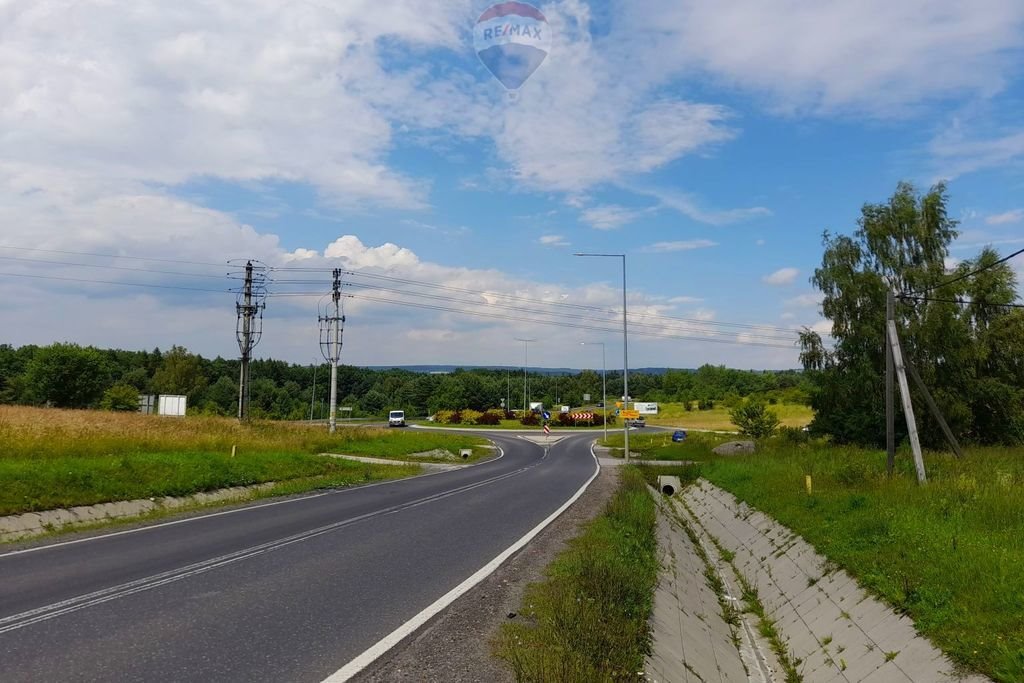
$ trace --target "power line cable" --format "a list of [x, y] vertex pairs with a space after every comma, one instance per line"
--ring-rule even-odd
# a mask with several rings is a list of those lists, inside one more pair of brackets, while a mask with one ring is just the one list
[[898, 296], [899, 299], [923, 302], [951, 303], [969, 306], [979, 306], [991, 308], [1017, 308], [1024, 309], [1024, 304], [1008, 303], [1004, 304], [980, 302], [957, 299], [947, 299], [905, 295]]
[[152, 262], [160, 262], [193, 265], [223, 267], [225, 263], [213, 263], [174, 259], [134, 256], [122, 254], [108, 254], [84, 252], [67, 250], [48, 249], [39, 247], [22, 247], [10, 245], [4, 245], [0, 244], [0, 249], [7, 249], [19, 251], [36, 251], [40, 252], [80, 256], [86, 256], [100, 258], [108, 258], [123, 259]]
[[[370, 285], [348, 282], [349, 286], [377, 291], [394, 293], [406, 295], [454, 304], [462, 304], [473, 307], [485, 307], [489, 309], [499, 309], [529, 313], [534, 315], [555, 316], [587, 322], [603, 323], [608, 322], [618, 322], [613, 320], [596, 320], [592, 317], [582, 315], [552, 311], [546, 311], [500, 303], [485, 304], [477, 301], [468, 301], [444, 296], [406, 290], [383, 287], [379, 285]], [[648, 328], [678, 332], [688, 332], [709, 335], [726, 335], [739, 334], [735, 331], [701, 328], [689, 330], [683, 330], [662, 324], [632, 322], [632, 328]], [[744, 332], [751, 337], [772, 341], [789, 341], [794, 340], [796, 335], [795, 331], [786, 337], [771, 335], [764, 335], [751, 332]]]
[[[475, 290], [404, 278], [351, 271], [345, 271], [348, 275], [425, 287], [474, 295], [483, 297], [487, 296], [546, 306], [592, 311], [614, 315], [619, 315], [621, 310], [596, 306], [546, 300], [496, 292]], [[642, 312], [632, 312], [628, 315], [633, 318], [663, 319], [706, 326], [756, 330], [762, 332], [780, 332], [788, 334], [796, 334], [796, 330], [777, 326], [702, 320]], [[310, 285], [323, 284], [318, 280], [299, 280], [275, 280], [276, 284]], [[319, 269], [308, 269], [301, 272], [320, 272]], [[272, 270], [289, 270], [274, 267]]]
[[233, 293], [228, 289], [219, 290], [167, 285], [112, 281], [92, 279], [37, 275], [20, 273], [14, 273], [0, 272], [0, 276], [62, 281], [84, 283], [102, 284], [118, 286], [126, 286], [161, 289], [190, 291], [195, 292], [220, 293]]
[[[428, 310], [450, 312], [465, 315], [504, 321], [527, 322], [565, 328], [578, 329], [615, 334], [621, 332], [621, 328], [610, 328], [584, 324], [546, 320], [501, 314], [480, 312], [425, 303], [412, 302], [368, 296], [364, 294], [347, 294], [346, 298]], [[673, 339], [785, 349], [791, 349], [792, 345], [786, 345], [752, 341], [747, 342], [736, 339], [716, 338], [674, 334], [664, 334], [642, 331], [634, 331], [634, 334], [641, 336], [668, 339]], [[300, 293], [272, 294], [271, 297], [304, 297], [323, 296], [320, 292]]]
[[0, 255], [0, 260], [52, 265], [56, 265], [125, 271], [140, 272], [211, 279], [224, 279], [226, 275], [214, 275], [176, 271], [155, 270], [147, 268], [137, 268], [122, 266], [104, 265], [41, 259], [35, 259], [19, 257], [4, 256]]
[[[418, 308], [428, 310], [444, 311], [494, 319], [509, 321], [528, 322], [559, 327], [610, 333], [619, 333], [619, 329], [563, 322], [542, 320], [499, 314], [489, 314], [481, 312], [475, 312], [435, 305], [401, 301], [353, 294], [348, 297], [355, 299]], [[636, 335], [656, 338], [673, 339], [774, 348], [792, 349], [793, 345], [774, 344], [759, 342], [747, 342], [731, 339], [723, 339], [682, 335], [661, 334], [652, 332], [634, 331]]]
[[1019, 255], [1024, 254], [1024, 249], [1021, 249], [997, 261], [968, 273], [960, 275], [942, 283], [937, 284], [906, 296], [911, 297], [923, 295], [935, 290], [961, 281], [975, 276], [1009, 261]]

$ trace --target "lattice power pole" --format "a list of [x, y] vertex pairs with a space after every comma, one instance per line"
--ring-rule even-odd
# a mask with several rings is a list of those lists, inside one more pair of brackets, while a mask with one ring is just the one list
[[332, 308], [325, 314], [319, 316], [320, 330], [320, 343], [322, 354], [330, 365], [331, 369], [330, 408], [329, 415], [329, 431], [335, 434], [337, 426], [337, 370], [342, 348], [345, 317], [341, 312], [341, 270], [336, 268], [333, 272], [332, 299]]
[[231, 274], [237, 279], [242, 279], [243, 283], [236, 302], [236, 335], [241, 355], [239, 390], [238, 417], [240, 421], [248, 421], [250, 399], [249, 366], [253, 349], [261, 340], [263, 312], [266, 304], [266, 267], [261, 264], [255, 264], [251, 260], [246, 262], [243, 272]]

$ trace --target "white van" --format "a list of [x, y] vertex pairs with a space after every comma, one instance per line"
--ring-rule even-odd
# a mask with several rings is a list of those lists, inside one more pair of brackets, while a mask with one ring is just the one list
[[390, 427], [402, 427], [406, 426], [404, 411], [398, 410], [390, 411], [388, 423]]

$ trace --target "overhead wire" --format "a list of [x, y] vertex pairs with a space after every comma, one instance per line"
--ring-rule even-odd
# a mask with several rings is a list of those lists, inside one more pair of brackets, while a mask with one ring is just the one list
[[73, 267], [79, 267], [149, 273], [202, 278], [211, 279], [223, 279], [226, 275], [214, 275], [199, 273], [193, 273], [178, 271], [155, 270], [147, 268], [136, 268], [125, 266], [118, 266], [103, 264], [93, 264], [52, 260], [5, 256], [0, 255], [0, 260], [51, 265], [59, 265]]
[[[618, 334], [622, 328], [603, 327], [596, 325], [530, 318], [498, 313], [490, 313], [425, 303], [413, 302], [369, 296], [365, 294], [346, 294], [345, 297], [357, 300], [362, 300], [420, 309], [449, 312], [471, 316], [505, 321], [524, 322], [567, 328]], [[723, 338], [706, 337], [678, 334], [667, 334], [636, 330], [632, 334], [648, 337], [696, 341], [787, 349], [792, 349], [791, 345]], [[321, 296], [319, 292], [272, 294], [271, 298], [288, 297], [306, 297]]]
[[[348, 270], [347, 275], [388, 281], [474, 295], [483, 297], [487, 296], [546, 306], [584, 310], [617, 315], [621, 314], [621, 309], [540, 299], [491, 291], [483, 291], [397, 277]], [[663, 319], [715, 327], [733, 327], [739, 329], [748, 329], [766, 332], [780, 332], [790, 334], [797, 334], [795, 329], [768, 325], [711, 321], [637, 311], [627, 314], [631, 317], [654, 319]], [[277, 279], [276, 284], [308, 285], [323, 284], [321, 280], [295, 280]], [[319, 269], [310, 269], [302, 272], [326, 272]], [[270, 269], [287, 271], [291, 269], [273, 267]]]
[[143, 257], [120, 254], [109, 254], [64, 250], [60, 250], [37, 247], [21, 247], [17, 246], [0, 244], [0, 249], [7, 249], [19, 251], [35, 251], [47, 253], [53, 253], [80, 256], [86, 256], [100, 258], [107, 258], [124, 259], [151, 262], [160, 262], [193, 265], [223, 267], [226, 263], [215, 263], [153, 257]]
[[172, 285], [152, 285], [144, 283], [128, 283], [111, 280], [93, 280], [85, 278], [65, 278], [59, 275], [36, 275], [25, 272], [0, 272], [0, 276], [7, 278], [29, 278], [33, 280], [57, 280], [70, 283], [88, 283], [98, 285], [113, 285], [119, 287], [142, 287], [150, 289], [167, 290], [181, 290], [187, 292], [207, 292], [213, 294], [230, 294], [231, 290], [226, 289], [220, 290], [203, 289], [198, 287], [183, 287]]
[[968, 273], [962, 274], [951, 279], [916, 292], [905, 295], [911, 297], [923, 295], [940, 288], [948, 286], [983, 273], [999, 265], [1003, 264], [1024, 253], [1024, 248], [1017, 251], [1001, 259]]

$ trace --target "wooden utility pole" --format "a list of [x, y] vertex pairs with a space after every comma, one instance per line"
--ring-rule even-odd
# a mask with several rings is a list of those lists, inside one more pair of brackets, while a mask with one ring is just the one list
[[888, 340], [888, 325], [895, 320], [895, 296], [890, 290], [887, 295], [885, 332], [882, 334], [885, 338], [886, 371], [885, 382], [886, 437], [887, 457], [887, 472], [890, 477], [894, 475], [895, 457], [895, 416], [894, 393], [894, 364], [892, 346]]
[[920, 444], [906, 372], [895, 322], [891, 319], [887, 324], [889, 345], [892, 354], [899, 387], [917, 474], [918, 481], [921, 485], [927, 482], [926, 474]]

